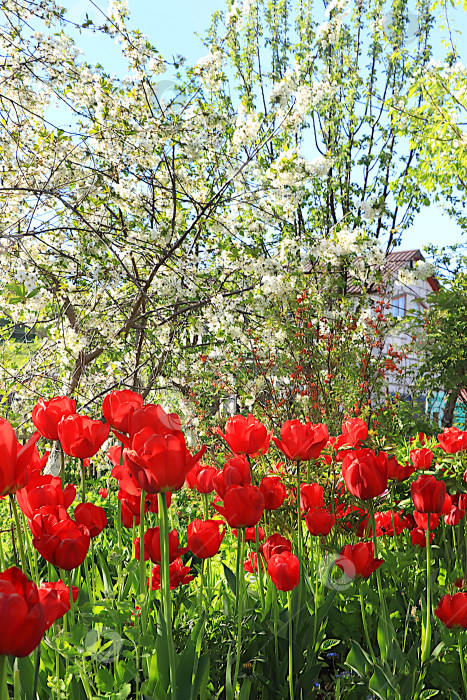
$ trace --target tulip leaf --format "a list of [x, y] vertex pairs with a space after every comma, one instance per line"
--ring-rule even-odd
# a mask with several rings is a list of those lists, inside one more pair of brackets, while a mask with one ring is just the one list
[[15, 659], [19, 672], [21, 696], [27, 698], [31, 698], [34, 680], [34, 666], [31, 657], [24, 657]]
[[193, 700], [195, 700], [199, 696], [200, 700], [204, 700], [207, 696], [207, 686], [209, 679], [210, 659], [209, 654], [203, 654], [199, 660], [194, 681], [192, 695]]
[[239, 696], [239, 700], [249, 700], [251, 687], [251, 679], [247, 678], [244, 682], [241, 689]]
[[176, 672], [176, 679], [177, 695], [183, 698], [193, 698], [192, 692], [194, 679], [196, 675], [198, 658], [196, 652], [198, 639], [204, 630], [204, 614], [202, 614], [185, 646], [185, 648], [181, 656]]
[[163, 616], [159, 616], [158, 632], [157, 632], [155, 645], [157, 660], [157, 665], [159, 677], [159, 681], [166, 692], [170, 681], [170, 670], [168, 648], [166, 628]]
[[371, 667], [371, 663], [369, 657], [358, 643], [353, 640], [351, 642], [351, 649], [346, 659], [346, 665], [349, 667], [362, 677], [366, 676], [367, 668]]
[[375, 666], [374, 672], [369, 682], [369, 688], [377, 694], [383, 700], [392, 700], [394, 697], [394, 693], [395, 689], [393, 684], [394, 680], [392, 676], [389, 680], [390, 671], [384, 672], [380, 666]]
[[223, 562], [222, 561], [224, 572], [224, 574], [228, 584], [233, 594], [236, 595], [237, 584], [236, 577], [236, 576], [232, 570]]
[[233, 700], [234, 696], [234, 690], [232, 686], [231, 669], [232, 663], [231, 654], [230, 650], [227, 656], [226, 670], [226, 674], [225, 691], [226, 700]]
[[337, 589], [332, 588], [325, 599], [324, 603], [319, 607], [318, 612], [318, 624], [326, 617], [332, 605], [333, 605], [334, 599], [337, 593]]

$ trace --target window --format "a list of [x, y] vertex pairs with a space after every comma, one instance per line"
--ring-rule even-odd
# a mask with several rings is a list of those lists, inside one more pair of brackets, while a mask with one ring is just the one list
[[401, 317], [405, 316], [406, 310], [406, 295], [405, 294], [393, 297], [391, 304], [391, 312], [394, 317]]
[[426, 306], [420, 301], [415, 301], [414, 307], [416, 315], [423, 315], [423, 314], [426, 310]]

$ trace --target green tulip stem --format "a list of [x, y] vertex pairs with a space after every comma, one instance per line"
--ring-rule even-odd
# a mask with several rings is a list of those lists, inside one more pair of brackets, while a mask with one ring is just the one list
[[236, 595], [237, 601], [237, 631], [236, 654], [236, 659], [233, 684], [234, 694], [236, 691], [236, 687], [240, 664], [241, 650], [243, 603], [243, 584], [244, 580], [243, 571], [244, 547], [245, 541], [245, 533], [244, 528], [237, 528], [239, 560]]
[[467, 681], [465, 669], [464, 654], [462, 639], [462, 634], [463, 632], [460, 628], [458, 631], [458, 644], [460, 661], [461, 671], [463, 681], [464, 691], [465, 696], [467, 697]]
[[398, 542], [398, 538], [396, 532], [395, 522], [394, 515], [394, 495], [393, 491], [394, 487], [392, 483], [389, 491], [390, 497], [390, 503], [391, 517], [393, 533], [393, 541], [397, 552], [399, 551]]
[[456, 564], [459, 560], [458, 553], [457, 541], [456, 534], [456, 527], [451, 527], [454, 550]]
[[422, 664], [426, 662], [430, 656], [431, 640], [431, 587], [432, 583], [431, 568], [431, 554], [430, 531], [430, 513], [427, 513], [426, 542], [426, 569], [427, 580], [426, 615], [426, 622], [425, 627], [422, 631], [422, 649], [421, 660]]
[[65, 486], [65, 457], [63, 449], [63, 448], [60, 444], [60, 448], [61, 466], [60, 475], [62, 486], [63, 489]]
[[[259, 548], [260, 548], [259, 537], [259, 527], [257, 523], [255, 526], [255, 535], [256, 547], [257, 561], [258, 583], [260, 595], [262, 612], [264, 615], [265, 607], [265, 602], [263, 582], [262, 560]], [[252, 561], [253, 563], [253, 556]]]
[[291, 598], [291, 591], [287, 591], [288, 609], [288, 651], [289, 669], [288, 678], [289, 686], [290, 700], [294, 700], [293, 670], [293, 640], [292, 621]]
[[84, 463], [84, 459], [81, 459], [81, 470], [82, 490], [82, 495], [81, 502], [83, 503], [85, 502], [86, 494], [86, 476]]
[[13, 512], [17, 537], [20, 553], [22, 568], [24, 573], [27, 574], [27, 568], [24, 549], [22, 534], [16, 503], [14, 496], [11, 492], [9, 496]]
[[[208, 604], [210, 604], [211, 598], [211, 565], [209, 557], [206, 561], [206, 586], [208, 598]], [[203, 506], [203, 510], [204, 520], [208, 520], [209, 516], [209, 507], [208, 494], [202, 494]]]
[[34, 558], [32, 554], [33, 547], [30, 541], [30, 537], [29, 532], [27, 525], [25, 516], [23, 512], [21, 512], [21, 520], [25, 537], [27, 558], [31, 575], [35, 582], [38, 587], [39, 585], [39, 577], [37, 567], [34, 567]]
[[0, 530], [0, 564], [2, 571], [4, 571], [6, 567], [3, 546], [2, 536], [2, 532]]
[[34, 670], [33, 688], [31, 696], [32, 700], [36, 700], [37, 696], [37, 693], [39, 674], [41, 655], [41, 642], [35, 651]]
[[[385, 598], [383, 593], [380, 570], [378, 567], [375, 572], [376, 576], [378, 592], [380, 603], [383, 624], [385, 629], [384, 641], [381, 646], [381, 655], [384, 661], [386, 659], [388, 650], [386, 641], [389, 637], [388, 632], [389, 627], [388, 622], [388, 612]], [[378, 558], [378, 547], [376, 531], [376, 525], [373, 501], [369, 499], [369, 509], [372, 527], [372, 537], [374, 548], [374, 558]]]
[[[465, 554], [464, 562], [464, 566], [467, 567], [467, 528], [465, 524], [465, 520], [463, 518], [461, 521], [464, 531]], [[467, 571], [465, 568], [464, 571], [464, 577], [467, 573]], [[444, 526], [444, 521], [443, 524]]]
[[145, 504], [145, 492], [144, 490], [141, 491], [140, 508], [140, 522], [139, 526], [140, 532], [140, 564], [139, 568], [140, 580], [140, 594], [145, 596], [146, 588], [145, 574], [144, 543], [144, 526]]
[[0, 655], [0, 700], [9, 700], [9, 696], [7, 688], [6, 673], [6, 655]]
[[277, 660], [278, 658], [278, 611], [277, 590], [274, 584], [270, 580], [270, 585], [272, 585], [273, 605], [274, 632], [275, 652], [275, 656]]
[[375, 663], [375, 656], [369, 635], [366, 616], [365, 606], [365, 602], [363, 596], [362, 585], [361, 581], [359, 584], [359, 595], [361, 610], [362, 620], [365, 637], [367, 644], [368, 648], [370, 652], [373, 663]]
[[[121, 501], [122, 500], [118, 499], [117, 526], [118, 557], [117, 561], [118, 581], [118, 599], [120, 602], [122, 593], [124, 587], [122, 579], [122, 561], [123, 557], [122, 546], [122, 534], [121, 511]], [[121, 442], [120, 459], [120, 465], [124, 464], [123, 463], [123, 456], [124, 446]]]
[[[69, 613], [70, 611], [71, 625], [73, 628], [74, 624], [74, 609], [73, 592], [72, 579], [72, 575], [71, 571], [67, 571], [67, 579], [69, 591], [70, 599], [70, 608]], [[63, 575], [62, 579], [65, 583], [65, 578]]]
[[169, 551], [169, 524], [167, 500], [165, 493], [158, 493], [158, 499], [160, 522], [161, 564], [161, 591], [166, 629], [170, 672], [170, 688], [171, 692], [170, 697], [175, 700], [177, 692], [176, 685], [176, 660], [172, 629], [172, 604], [170, 586]]
[[300, 488], [301, 484], [300, 479], [300, 462], [301, 461], [297, 460], [297, 469], [296, 467], [297, 475], [297, 517], [298, 539], [298, 558], [299, 556], [300, 568], [302, 565], [302, 536], [301, 519], [300, 496]]
[[204, 581], [204, 577], [205, 559], [201, 559], [200, 580], [199, 592], [198, 607], [198, 611], [199, 617], [201, 617], [202, 611], [203, 597]]
[[[318, 589], [320, 574], [320, 568], [321, 550], [318, 538], [317, 547], [317, 555], [316, 562], [314, 562], [315, 570], [315, 579], [314, 602], [314, 633], [313, 639], [316, 646], [317, 631], [318, 611]], [[310, 538], [313, 540], [313, 537]]]

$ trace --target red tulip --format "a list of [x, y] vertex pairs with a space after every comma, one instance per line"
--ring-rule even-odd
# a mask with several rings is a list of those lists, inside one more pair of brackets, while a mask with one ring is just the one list
[[376, 497], [382, 494], [387, 488], [388, 479], [387, 472], [387, 457], [384, 452], [380, 452], [378, 456], [371, 449], [363, 448], [362, 449], [350, 452], [345, 456], [342, 467], [342, 474], [348, 491], [353, 495], [363, 500], [368, 500]]
[[287, 495], [286, 487], [282, 483], [279, 476], [267, 475], [260, 482], [259, 487], [265, 499], [265, 509], [272, 511], [276, 510], [281, 507]]
[[4, 656], [9, 655], [20, 657], [26, 657], [39, 645], [46, 629], [46, 620], [43, 606], [40, 602], [37, 588], [35, 584], [27, 578], [21, 570], [14, 566], [0, 573], [0, 616], [1, 624], [0, 647], [0, 655]]
[[129, 421], [129, 433], [130, 439], [125, 436], [117, 436], [127, 447], [131, 447], [131, 441], [134, 436], [145, 428], [149, 428], [151, 432], [160, 435], [165, 436], [181, 432], [181, 422], [179, 416], [174, 413], [169, 414], [158, 404], [148, 404], [143, 407], [134, 411], [130, 416]]
[[289, 552], [285, 551], [279, 554], [274, 554], [270, 559], [268, 563], [268, 572], [274, 584], [278, 590], [285, 591], [289, 591], [298, 586], [300, 579], [300, 570], [299, 561], [297, 557]]
[[388, 479], [395, 480], [401, 482], [405, 480], [410, 477], [415, 470], [414, 466], [408, 464], [402, 465], [398, 462], [395, 456], [391, 456], [388, 460]]
[[62, 506], [67, 510], [74, 500], [76, 495], [76, 487], [68, 483], [63, 490], [61, 479], [50, 475], [43, 475], [35, 471], [35, 475], [30, 478], [26, 486], [16, 493], [19, 506], [28, 519], [31, 519], [36, 511], [45, 505], [52, 506]]
[[[129, 466], [129, 461], [125, 451], [124, 450], [123, 460], [123, 464], [118, 463], [111, 471], [111, 476], [117, 480], [120, 488], [126, 492], [134, 496], [139, 496], [141, 492], [141, 489], [133, 476]], [[112, 447], [107, 454], [110, 459], [110, 454], [113, 450], [113, 456], [117, 455]], [[113, 458], [111, 460], [114, 465]]]
[[28, 467], [34, 451], [35, 444], [40, 436], [38, 432], [34, 433], [23, 447], [18, 441], [14, 429], [6, 419], [0, 418], [0, 497], [16, 491], [24, 487], [28, 481], [29, 476]]
[[261, 546], [259, 550], [266, 562], [274, 555], [287, 551], [291, 552], [292, 548], [292, 543], [287, 539], [283, 537], [278, 533], [269, 536]]
[[306, 524], [311, 535], [316, 536], [320, 535], [324, 536], [329, 534], [335, 522], [335, 515], [330, 513], [324, 509], [311, 509], [305, 517]]
[[106, 488], [101, 487], [98, 491], [98, 495], [103, 499], [106, 499], [108, 496], [108, 489]]
[[[174, 589], [181, 585], [186, 584], [193, 580], [194, 576], [190, 575], [190, 567], [184, 566], [181, 558], [178, 558], [169, 565], [170, 585], [170, 589]], [[159, 590], [160, 586], [161, 578], [160, 565], [154, 564], [152, 571], [152, 590]]]
[[281, 431], [281, 440], [273, 438], [276, 445], [286, 456], [289, 460], [296, 461], [308, 461], [312, 459], [317, 459], [328, 442], [329, 436], [327, 427], [323, 424], [312, 424], [307, 421], [304, 425], [298, 420], [288, 420], [283, 425]]
[[238, 485], [243, 486], [251, 483], [251, 469], [247, 457], [243, 455], [239, 455], [227, 460], [222, 471], [213, 476], [213, 486], [220, 497], [223, 498], [227, 489], [233, 485]]
[[413, 513], [414, 520], [418, 528], [422, 528], [423, 530], [427, 530], [428, 518], [429, 516], [429, 527], [431, 531], [437, 528], [439, 524], [439, 517], [437, 513], [422, 513], [415, 510]]
[[[244, 561], [243, 568], [247, 573], [256, 574], [258, 573], [258, 555], [253, 552], [249, 552], [247, 559]], [[260, 556], [259, 558], [261, 570], [265, 569], [264, 568], [263, 564]]]
[[87, 416], [76, 414], [72, 414], [62, 419], [58, 426], [58, 434], [61, 445], [65, 453], [76, 458], [85, 459], [93, 457], [99, 450], [108, 437], [110, 428], [109, 424], [96, 420], [91, 419]]
[[[160, 530], [159, 526], [147, 529], [144, 534], [144, 554], [145, 560], [149, 559], [154, 563], [161, 564]], [[179, 538], [176, 529], [174, 529], [168, 533], [169, 549], [169, 561], [171, 562], [187, 552], [189, 548], [179, 548]], [[140, 538], [135, 538], [135, 555], [136, 559], [140, 560]]]
[[[465, 511], [461, 509], [454, 505], [453, 505], [449, 513], [443, 517], [446, 525], [457, 526], [462, 519], [463, 519], [465, 515]], [[431, 526], [431, 518], [430, 520], [430, 528]]]
[[[418, 546], [421, 548], [426, 548], [426, 529], [419, 527], [416, 528], [412, 529], [410, 533], [412, 545], [414, 546]], [[431, 543], [434, 538], [434, 533], [430, 532], [429, 538]]]
[[57, 396], [47, 401], [41, 398], [37, 402], [32, 411], [32, 422], [42, 436], [49, 440], [58, 440], [58, 425], [61, 420], [69, 415], [76, 414], [76, 401], [65, 396]]
[[[245, 527], [244, 534], [245, 542], [249, 542], [254, 543], [256, 542], [256, 527]], [[265, 533], [264, 529], [260, 526], [258, 526], [258, 537], [259, 543], [265, 539]], [[233, 528], [232, 533], [237, 538], [237, 530]]]
[[227, 443], [234, 454], [247, 454], [255, 457], [260, 451], [264, 455], [269, 446], [270, 435], [268, 435], [266, 427], [250, 413], [248, 416], [238, 415], [230, 417], [226, 422], [225, 431], [225, 436], [218, 427], [216, 431]]
[[301, 510], [306, 511], [316, 508], [324, 508], [323, 487], [317, 483], [310, 484], [302, 484], [300, 488], [300, 504]]
[[450, 629], [452, 628], [467, 629], [467, 593], [459, 592], [451, 596], [447, 595], [442, 597], [434, 614]]
[[186, 477], [185, 482], [186, 486], [191, 490], [196, 489], [196, 476], [204, 467], [203, 463], [197, 462], [188, 473]]
[[197, 557], [201, 559], [210, 558], [217, 554], [225, 534], [225, 528], [222, 521], [212, 520], [195, 520], [188, 525], [187, 532], [187, 541], [189, 550]]
[[384, 559], [378, 559], [374, 558], [374, 547], [372, 542], [360, 542], [355, 545], [347, 545], [343, 547], [338, 558], [335, 563], [345, 574], [349, 578], [367, 578], [384, 563]]
[[105, 419], [114, 429], [125, 433], [129, 433], [129, 420], [134, 411], [143, 407], [143, 398], [141, 394], [128, 390], [121, 390], [119, 391], [113, 391], [106, 395], [104, 399], [102, 408]]
[[342, 435], [345, 439], [345, 445], [355, 448], [360, 448], [362, 443], [365, 441], [368, 436], [368, 427], [365, 421], [360, 418], [350, 418], [342, 424]]
[[[377, 537], [384, 536], [393, 536], [393, 520], [396, 533], [397, 536], [405, 529], [409, 527], [408, 519], [402, 514], [404, 513], [393, 512], [393, 515], [389, 509], [388, 511], [378, 512], [375, 513], [376, 534]], [[358, 536], [372, 536], [373, 529], [369, 521], [370, 519], [369, 514], [366, 519], [360, 524], [357, 530]]]
[[33, 533], [33, 545], [44, 558], [55, 566], [68, 571], [78, 567], [84, 560], [88, 551], [90, 542], [90, 533], [86, 526], [75, 523], [64, 510], [59, 507], [54, 512], [45, 512], [48, 508], [39, 510], [29, 522]]
[[[447, 493], [446, 494], [442, 510], [441, 509], [440, 514], [444, 515], [448, 515], [450, 512], [453, 504], [455, 504], [452, 496]], [[462, 509], [462, 506], [459, 502], [458, 507]]]
[[410, 451], [410, 458], [415, 468], [420, 470], [425, 469], [429, 469], [432, 463], [433, 459], [433, 453], [430, 449], [426, 448], [421, 448]]
[[45, 451], [42, 456], [40, 455], [36, 445], [34, 445], [30, 461], [29, 460], [28, 469], [30, 479], [34, 475], [36, 475], [42, 471], [46, 465], [50, 455], [50, 451]]
[[224, 498], [224, 506], [223, 508], [214, 503], [213, 506], [227, 521], [230, 526], [235, 528], [252, 527], [257, 524], [263, 515], [264, 507], [264, 497], [258, 487], [248, 484], [244, 486], [233, 485], [229, 487], [226, 492]]
[[117, 495], [117, 499], [121, 501], [121, 521], [123, 526], [128, 529], [133, 528], [133, 521], [137, 527], [140, 523], [140, 507], [141, 495], [134, 495], [125, 491], [124, 489], [120, 489]]
[[438, 435], [439, 446], [448, 454], [453, 454], [467, 449], [467, 432], [462, 431], [455, 426], [444, 429], [443, 433]]
[[446, 486], [444, 482], [437, 480], [434, 476], [430, 475], [422, 474], [411, 485], [411, 493], [415, 509], [420, 512], [430, 513], [435, 512], [439, 513], [442, 509], [445, 501], [446, 491]]
[[200, 494], [208, 494], [214, 491], [213, 479], [219, 472], [218, 468], [213, 467], [209, 467], [201, 466], [196, 475], [195, 480], [195, 486], [197, 490]]
[[[141, 491], [136, 495], [127, 492], [123, 489], [120, 489], [116, 497], [121, 501], [121, 521], [124, 527], [128, 528], [132, 528], [134, 518], [136, 526], [140, 524], [140, 511]], [[154, 513], [158, 513], [158, 506], [157, 497], [152, 494], [146, 494], [145, 501], [145, 512], [149, 511]], [[169, 492], [165, 494], [167, 505], [169, 508], [171, 501], [171, 495]]]
[[86, 526], [89, 531], [91, 538], [97, 537], [104, 529], [107, 524], [107, 516], [104, 508], [90, 503], [81, 503], [76, 506], [74, 513], [76, 524]]
[[154, 434], [150, 428], [145, 428], [133, 436], [132, 450], [126, 448], [124, 452], [131, 474], [140, 488], [149, 493], [155, 493], [179, 490], [183, 486], [186, 476], [193, 466], [199, 460], [206, 450], [206, 445], [195, 455], [191, 456], [186, 447], [184, 436], [180, 431], [164, 435]]
[[[46, 626], [47, 631], [55, 621], [60, 618], [70, 610], [70, 594], [69, 589], [62, 580], [55, 582], [43, 582], [38, 590], [39, 599], [44, 609]], [[79, 588], [72, 586], [73, 601], [76, 602]]]

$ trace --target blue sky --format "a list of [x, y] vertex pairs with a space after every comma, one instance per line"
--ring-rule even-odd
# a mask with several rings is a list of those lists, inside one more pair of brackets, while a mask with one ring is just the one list
[[[211, 17], [214, 11], [225, 8], [222, 0], [140, 0], [129, 0], [129, 4], [133, 26], [140, 28], [168, 61], [178, 54], [185, 56], [191, 65], [207, 53], [200, 38], [209, 26]], [[418, 214], [412, 227], [403, 234], [401, 247], [406, 249], [421, 248], [428, 243], [439, 245], [448, 245], [461, 242], [467, 243], [467, 234], [461, 237], [461, 230], [439, 206], [431, 205]], [[123, 67], [118, 48], [111, 41], [105, 42], [91, 33], [85, 32], [78, 39], [78, 43], [85, 52], [87, 59], [92, 62], [101, 62], [109, 72], [120, 72]], [[102, 16], [89, 0], [65, 0], [63, 4], [69, 9], [69, 18], [77, 22], [83, 22], [87, 13], [97, 23]], [[461, 37], [467, 35], [467, 15], [459, 8], [455, 10], [450, 9], [451, 22], [450, 27], [452, 35], [457, 38], [457, 43], [462, 47]], [[443, 54], [441, 42], [449, 36], [447, 30], [439, 29], [433, 36], [433, 44], [436, 58], [441, 58]], [[107, 1], [97, 0], [96, 4], [106, 11]], [[464, 64], [467, 60], [467, 42], [464, 41], [466, 48], [462, 57]], [[168, 72], [161, 80], [171, 78]], [[415, 0], [412, 1], [415, 9]]]

